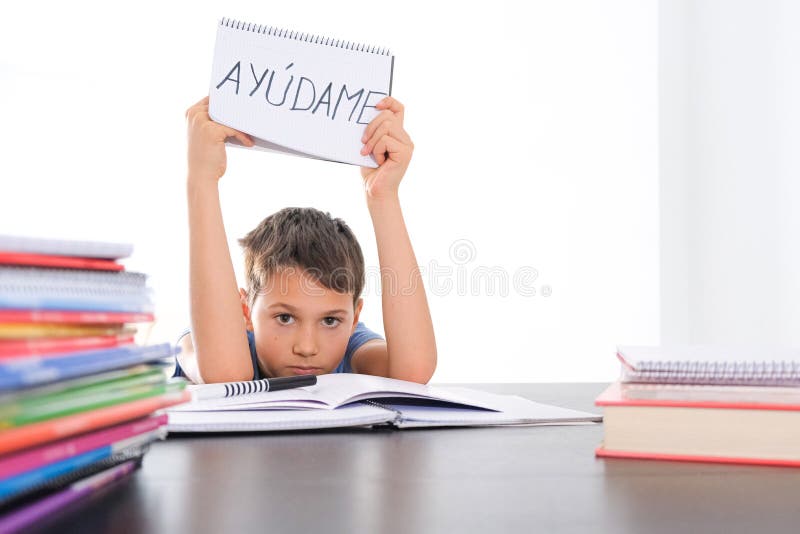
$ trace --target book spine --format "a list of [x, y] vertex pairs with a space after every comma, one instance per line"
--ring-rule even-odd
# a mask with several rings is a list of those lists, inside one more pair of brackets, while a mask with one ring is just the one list
[[746, 464], [770, 466], [800, 467], [800, 461], [788, 459], [778, 459], [749, 457], [728, 457], [696, 455], [683, 455], [643, 452], [608, 450], [601, 446], [597, 448], [595, 452], [598, 457], [628, 459], [671, 461], [713, 463], [736, 464]]
[[167, 414], [162, 414], [145, 418], [134, 422], [119, 425], [85, 435], [11, 455], [0, 459], [0, 478], [5, 478], [34, 469], [48, 463], [59, 461], [104, 446], [161, 428], [167, 423]]
[[141, 364], [139, 365], [83, 376], [30, 388], [20, 391], [5, 392], [0, 394], [0, 405], [11, 404], [25, 400], [59, 394], [68, 390], [85, 392], [89, 387], [108, 382], [121, 380], [151, 372], [157, 369], [163, 371], [158, 364]]
[[0, 518], [0, 532], [17, 532], [62, 509], [121, 479], [129, 476], [139, 465], [139, 460], [130, 460], [92, 475], [66, 488], [19, 508]]
[[140, 461], [149, 448], [149, 445], [132, 447], [78, 468], [46, 480], [38, 484], [31, 485], [12, 495], [0, 500], [0, 507], [7, 508], [16, 504], [38, 498], [51, 492], [62, 488], [103, 470], [127, 461], [134, 460]]
[[105, 446], [85, 453], [74, 456], [66, 460], [49, 465], [0, 481], [0, 500], [6, 500], [20, 493], [33, 486], [41, 484], [48, 480], [68, 473], [87, 466], [111, 456], [111, 446]]
[[87, 270], [97, 270], [118, 272], [124, 270], [124, 266], [116, 261], [112, 260], [85, 258], [69, 256], [62, 256], [26, 253], [20, 253], [0, 251], [0, 265], [36, 266], [40, 267], [59, 268], [67, 268]]
[[5, 361], [0, 364], [0, 390], [17, 389], [123, 367], [169, 357], [175, 354], [174, 348], [167, 342], [158, 345], [146, 346], [128, 346], [84, 352], [58, 358], [48, 358], [34, 357], [19, 361]]
[[0, 265], [0, 287], [10, 290], [21, 287], [33, 290], [56, 289], [75, 289], [97, 291], [105, 290], [110, 291], [139, 291], [147, 288], [147, 275], [139, 272], [126, 271], [77, 270], [73, 269]]
[[94, 312], [59, 310], [2, 309], [0, 310], [0, 323], [28, 323], [61, 324], [118, 324], [152, 322], [155, 315], [151, 312], [144, 313], [140, 312]]
[[27, 489], [44, 484], [49, 481], [110, 457], [129, 448], [147, 445], [163, 436], [163, 432], [156, 430], [115, 442], [68, 458], [63, 460], [51, 463], [0, 481], [0, 499], [4, 500]]
[[110, 297], [106, 298], [94, 297], [90, 298], [25, 295], [17, 295], [1, 294], [0, 299], [0, 308], [12, 310], [17, 309], [48, 310], [83, 312], [137, 313], [153, 313], [153, 304], [149, 298], [130, 298]]
[[16, 428], [3, 432], [3, 438], [0, 442], [0, 454], [6, 453], [86, 432], [117, 423], [142, 417], [169, 406], [185, 403], [191, 401], [191, 395], [189, 391], [183, 389], [184, 384], [170, 385], [170, 392], [161, 396], [147, 398], [132, 402], [74, 415]]
[[142, 364], [136, 366], [85, 376], [70, 380], [61, 381], [46, 385], [17, 392], [6, 393], [0, 397], [0, 413], [11, 413], [18, 412], [22, 409], [38, 409], [54, 403], [68, 404], [72, 402], [83, 402], [83, 398], [126, 390], [134, 387], [162, 385], [168, 381], [160, 365]]
[[125, 258], [131, 255], [134, 245], [127, 243], [118, 243], [94, 241], [68, 240], [6, 235], [0, 235], [0, 250], [9, 252], [28, 253], [108, 259], [118, 259]]
[[[23, 407], [13, 416], [0, 418], [0, 431], [57, 418], [81, 413], [163, 394], [167, 391], [166, 383], [154, 386], [148, 385], [128, 387], [122, 390], [105, 392], [93, 395], [79, 397], [73, 401], [68, 400], [69, 394], [60, 402], [37, 403], [32, 406]], [[7, 412], [3, 408], [0, 413]]]
[[40, 338], [0, 340], [0, 359], [10, 359], [34, 356], [48, 356], [55, 357], [67, 355], [72, 352], [82, 351], [95, 349], [112, 348], [134, 343], [134, 335], [86, 336], [47, 338]]

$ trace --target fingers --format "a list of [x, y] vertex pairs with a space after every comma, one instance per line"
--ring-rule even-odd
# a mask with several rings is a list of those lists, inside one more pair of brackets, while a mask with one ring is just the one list
[[196, 105], [189, 109], [186, 113], [187, 123], [192, 124], [196, 117], [205, 115], [206, 120], [210, 120], [208, 113], [208, 106]]
[[213, 131], [213, 137], [222, 142], [229, 137], [233, 137], [239, 140], [245, 146], [251, 147], [255, 144], [250, 136], [242, 132], [221, 124], [214, 122], [210, 117], [208, 113], [209, 107], [209, 97], [206, 96], [188, 109], [185, 116], [192, 127], [198, 127], [202, 125], [194, 125], [195, 120], [199, 119], [201, 123], [210, 123], [214, 126], [206, 126]]
[[372, 153], [379, 166], [383, 164], [387, 159], [387, 152], [388, 154], [388, 159], [399, 161], [398, 155], [403, 149], [407, 149], [408, 147], [396, 139], [388, 135], [384, 135], [376, 143]]
[[387, 111], [382, 113], [370, 122], [368, 126], [362, 141], [365, 145], [361, 150], [361, 155], [366, 155], [370, 153], [380, 138], [385, 135], [389, 135], [406, 144], [412, 144], [411, 139], [408, 134], [403, 128], [401, 123], [398, 123], [396, 114]]
[[381, 123], [377, 128], [367, 143], [362, 147], [361, 154], [364, 155], [371, 153], [381, 138], [385, 136], [389, 136], [406, 145], [414, 145], [406, 131], [397, 126], [394, 122], [388, 120]]
[[225, 136], [225, 138], [230, 137], [234, 137], [240, 141], [244, 146], [252, 147], [254, 143], [249, 135], [229, 127], [220, 124], [220, 127]]
[[185, 117], [189, 119], [190, 112], [191, 112], [199, 107], [205, 106], [206, 111], [208, 109], [209, 101], [209, 97], [207, 96], [202, 99], [192, 106], [189, 107], [185, 113]]
[[395, 97], [387, 96], [375, 105], [377, 109], [386, 109], [398, 115], [402, 123], [404, 116], [404, 105], [394, 98]]
[[385, 121], [395, 119], [394, 114], [390, 111], [386, 110], [381, 112], [376, 116], [372, 120], [366, 127], [364, 135], [362, 137], [362, 143], [366, 143], [366, 141], [372, 138], [377, 128]]
[[378, 125], [369, 136], [369, 141], [361, 148], [361, 154], [365, 155], [369, 154], [383, 136], [390, 134], [392, 127], [392, 122], [389, 120], [385, 120]]
[[404, 118], [404, 106], [397, 100], [392, 97], [386, 97], [374, 105], [376, 109], [381, 110], [366, 128], [365, 133], [362, 137], [362, 144], [370, 138], [377, 127], [382, 121], [391, 119], [392, 121], [398, 123], [402, 129]]

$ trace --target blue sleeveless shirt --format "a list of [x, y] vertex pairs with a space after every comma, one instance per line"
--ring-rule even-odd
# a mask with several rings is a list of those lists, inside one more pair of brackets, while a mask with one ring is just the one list
[[[362, 322], [358, 322], [356, 327], [348, 342], [343, 358], [332, 373], [352, 373], [351, 359], [354, 353], [359, 348], [365, 343], [373, 339], [384, 339], [381, 335], [367, 328]], [[253, 381], [263, 378], [259, 368], [253, 332], [248, 330], [247, 335], [249, 348], [254, 371]], [[175, 358], [175, 370], [172, 377], [184, 377], [186, 376], [177, 360], [177, 355]], [[191, 331], [187, 330], [179, 337], [178, 342]]]

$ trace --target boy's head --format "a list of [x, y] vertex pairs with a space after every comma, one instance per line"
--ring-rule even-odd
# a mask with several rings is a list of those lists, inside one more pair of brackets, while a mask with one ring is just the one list
[[259, 362], [267, 376], [286, 376], [294, 374], [325, 374], [335, 369], [344, 354], [350, 336], [357, 322], [363, 302], [360, 296], [364, 286], [364, 260], [359, 244], [349, 227], [341, 220], [313, 208], [286, 208], [269, 216], [238, 242], [244, 248], [245, 270], [247, 288], [240, 291], [247, 328], [254, 332]]

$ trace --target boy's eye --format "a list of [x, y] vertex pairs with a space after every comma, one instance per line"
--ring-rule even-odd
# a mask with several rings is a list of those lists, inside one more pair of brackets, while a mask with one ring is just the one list
[[338, 318], [332, 317], [326, 317], [323, 319], [323, 323], [327, 326], [335, 326], [340, 322], [341, 322]]
[[284, 324], [288, 324], [292, 321], [292, 316], [289, 314], [283, 313], [285, 314], [280, 314], [275, 317], [277, 318], [279, 323]]

